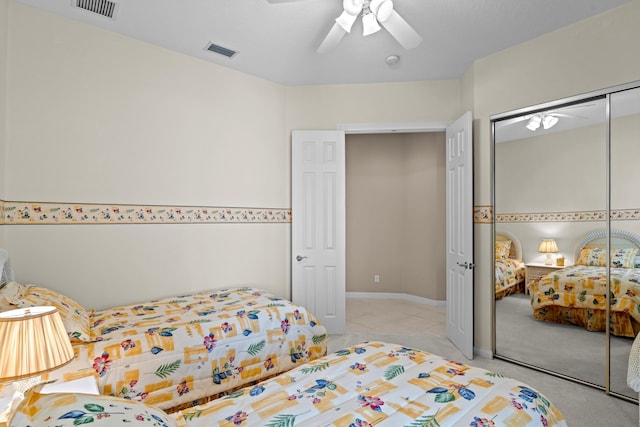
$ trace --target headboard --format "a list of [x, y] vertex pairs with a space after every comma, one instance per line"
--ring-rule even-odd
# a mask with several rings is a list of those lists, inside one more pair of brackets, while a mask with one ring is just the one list
[[[640, 248], [640, 236], [636, 234], [623, 230], [611, 229], [611, 249]], [[574, 258], [577, 262], [580, 256], [581, 249], [585, 247], [593, 247], [606, 248], [606, 242], [607, 230], [603, 229], [595, 230], [587, 234], [579, 241], [574, 250]], [[634, 262], [634, 264], [638, 264], [638, 262]]]
[[496, 241], [512, 240], [512, 242], [510, 251], [509, 258], [513, 258], [522, 259], [522, 245], [519, 239], [513, 234], [507, 231], [496, 231], [496, 235], [495, 237]]

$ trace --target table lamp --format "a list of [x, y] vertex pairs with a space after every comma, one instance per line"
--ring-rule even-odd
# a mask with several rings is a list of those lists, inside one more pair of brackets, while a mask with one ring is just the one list
[[557, 245], [554, 239], [543, 239], [541, 243], [538, 252], [546, 254], [546, 258], [545, 265], [552, 265], [553, 263], [551, 257], [551, 253], [555, 253], [559, 252]]
[[48, 372], [69, 363], [74, 357], [74, 352], [60, 315], [55, 307], [47, 306], [22, 308], [0, 313], [0, 382], [11, 382], [15, 392], [9, 410], [24, 398], [24, 392], [39, 382], [41, 374]]

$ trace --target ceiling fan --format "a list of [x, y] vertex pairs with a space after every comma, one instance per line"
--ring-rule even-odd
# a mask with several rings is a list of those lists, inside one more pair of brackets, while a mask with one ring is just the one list
[[531, 131], [536, 131], [541, 127], [546, 130], [552, 128], [559, 122], [560, 118], [570, 118], [589, 119], [586, 116], [574, 114], [568, 114], [567, 110], [588, 107], [595, 105], [596, 104], [581, 104], [572, 106], [565, 107], [558, 110], [552, 110], [521, 116], [510, 122], [510, 124], [515, 124], [521, 122], [526, 121], [526, 128]]
[[[415, 48], [423, 41], [422, 37], [393, 9], [393, 0], [343, 0], [343, 11], [340, 16], [336, 18], [334, 24], [318, 49], [318, 53], [325, 53], [335, 48], [346, 34], [350, 32], [352, 27], [358, 16], [362, 15], [363, 29], [363, 37], [372, 34], [380, 30], [382, 25], [398, 42], [404, 48], [408, 50]], [[278, 3], [289, 2], [298, 0], [266, 0], [270, 3]]]

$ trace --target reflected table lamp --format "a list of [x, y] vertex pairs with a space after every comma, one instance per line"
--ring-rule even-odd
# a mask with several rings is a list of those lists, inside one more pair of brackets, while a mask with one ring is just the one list
[[9, 411], [24, 398], [24, 393], [31, 387], [40, 382], [40, 375], [69, 363], [74, 357], [74, 352], [60, 315], [55, 307], [43, 306], [17, 309], [0, 313], [0, 383], [11, 382], [14, 390], [13, 400], [5, 412]]
[[557, 245], [554, 239], [543, 239], [539, 247], [538, 252], [547, 254], [546, 255], [545, 265], [553, 265], [551, 254], [559, 252]]

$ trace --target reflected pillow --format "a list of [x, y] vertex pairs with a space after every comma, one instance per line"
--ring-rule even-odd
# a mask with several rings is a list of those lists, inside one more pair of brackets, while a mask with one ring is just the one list
[[23, 285], [24, 289], [22, 294], [14, 297], [10, 302], [18, 308], [22, 308], [40, 306], [53, 306], [57, 308], [59, 312], [68, 334], [72, 342], [85, 342], [91, 340], [89, 315], [85, 309], [73, 299], [52, 290], [32, 285]]
[[[634, 259], [638, 251], [638, 248], [626, 248], [624, 249], [611, 249], [610, 253], [611, 259], [611, 267], [618, 268], [634, 268]], [[606, 250], [602, 248], [583, 248], [580, 253], [580, 256], [577, 263], [578, 265], [593, 266], [606, 267]]]
[[634, 268], [634, 259], [638, 251], [638, 248], [627, 248], [623, 249], [611, 249], [611, 266], [617, 268]]
[[503, 241], [497, 241], [495, 244], [495, 257], [497, 260], [500, 259], [505, 259], [509, 257], [509, 255], [511, 248], [511, 244], [512, 244], [511, 240], [505, 240]]
[[587, 266], [606, 266], [606, 250], [601, 248], [585, 248], [587, 247], [581, 249], [580, 255], [577, 264]]

